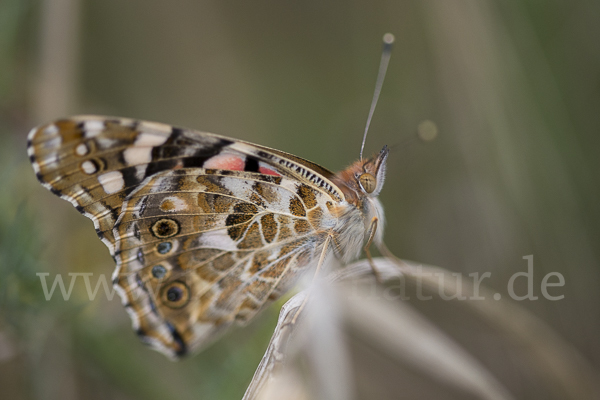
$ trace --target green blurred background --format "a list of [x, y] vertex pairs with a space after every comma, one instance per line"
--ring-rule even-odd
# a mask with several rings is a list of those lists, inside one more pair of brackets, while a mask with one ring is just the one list
[[[392, 32], [397, 39], [365, 152], [377, 151], [385, 144], [392, 146], [386, 184], [381, 196], [387, 215], [386, 242], [397, 256], [465, 273], [491, 271], [489, 286], [506, 297], [509, 276], [526, 269], [525, 255], [534, 254], [536, 296], [545, 273], [560, 272], [566, 279], [565, 287], [551, 289], [551, 294], [565, 294], [563, 301], [520, 301], [581, 352], [594, 368], [600, 365], [599, 179], [600, 175], [600, 2], [586, 0], [560, 1], [477, 1], [473, 0], [357, 1], [288, 1], [28, 0], [0, 1], [0, 328], [0, 390], [4, 399], [143, 399], [176, 398], [240, 399], [271, 335], [278, 308], [272, 308], [248, 327], [235, 330], [200, 355], [175, 364], [139, 343], [117, 296], [111, 302], [101, 295], [90, 303], [83, 285], [76, 285], [71, 300], [45, 301], [36, 272], [62, 273], [75, 272], [112, 273], [113, 263], [106, 248], [96, 237], [91, 222], [37, 184], [26, 156], [26, 134], [33, 126], [63, 116], [86, 113], [146, 119], [223, 134], [291, 152], [337, 171], [357, 158], [379, 63], [382, 34]], [[479, 335], [458, 323], [456, 302], [449, 302], [443, 311], [429, 315], [462, 343], [478, 342], [475, 355], [490, 367], [502, 362], [501, 380], [523, 398], [533, 398], [528, 381], [516, 371], [528, 368], [495, 345], [500, 338]], [[417, 128], [425, 120], [436, 122], [439, 138], [429, 144], [417, 140]]]

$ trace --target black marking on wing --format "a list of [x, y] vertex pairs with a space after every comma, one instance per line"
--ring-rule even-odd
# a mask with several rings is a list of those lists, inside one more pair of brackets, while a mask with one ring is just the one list
[[121, 170], [124, 182], [124, 189], [123, 191], [125, 196], [129, 195], [133, 190], [135, 190], [141, 181], [138, 177], [137, 171], [137, 167], [126, 167]]
[[160, 315], [157, 308], [155, 303], [152, 297], [153, 296], [148, 296], [148, 301], [150, 305], [151, 311], [156, 315]]
[[209, 146], [204, 146], [198, 149], [191, 157], [187, 157], [183, 159], [183, 167], [202, 168], [205, 161], [219, 154], [223, 148], [233, 143], [233, 141], [224, 139], [219, 139], [215, 143]]
[[[175, 168], [178, 164], [178, 159], [166, 159], [168, 160], [154, 161], [148, 164], [145, 173], [145, 177], [151, 176], [157, 173]], [[154, 156], [154, 149], [153, 151], [153, 158]], [[159, 147], [155, 148], [156, 149]]]
[[[271, 154], [265, 151], [258, 151], [257, 155], [262, 158], [266, 159], [292, 170], [304, 178], [308, 179], [308, 180], [331, 193], [338, 193], [335, 189], [318, 175], [329, 178], [333, 176], [331, 172], [316, 164], [298, 157], [281, 152], [287, 158], [280, 157], [276, 154]], [[311, 171], [319, 172], [317, 174]]]
[[[199, 146], [184, 135], [184, 131], [178, 128], [173, 128], [171, 135], [165, 143], [152, 149], [151, 156], [151, 160], [146, 169], [145, 178], [159, 172], [177, 167], [190, 168], [202, 168], [206, 160], [211, 158], [220, 153], [223, 148], [233, 143], [233, 141], [225, 139], [217, 139], [212, 143], [201, 143]], [[196, 148], [194, 152], [190, 154], [189, 147], [195, 146]]]
[[181, 335], [180, 334], [172, 324], [167, 321], [166, 320], [166, 324], [171, 333], [172, 337], [174, 341], [179, 347], [179, 348], [176, 352], [177, 357], [181, 357], [187, 354], [188, 350], [186, 345]]
[[170, 136], [169, 140], [173, 142], [176, 142], [183, 134], [183, 129], [175, 127], [172, 127], [171, 135]]
[[246, 159], [244, 167], [244, 171], [251, 172], [259, 172], [259, 163], [257, 159], [251, 156], [246, 156]]

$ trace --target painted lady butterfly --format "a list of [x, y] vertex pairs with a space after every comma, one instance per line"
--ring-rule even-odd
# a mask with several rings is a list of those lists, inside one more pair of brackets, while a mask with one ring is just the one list
[[174, 359], [207, 344], [232, 323], [248, 321], [267, 304], [284, 294], [304, 271], [318, 268], [331, 254], [345, 263], [357, 258], [366, 243], [381, 243], [384, 214], [377, 197], [383, 187], [388, 151], [386, 147], [370, 159], [362, 159], [337, 174], [309, 161], [284, 152], [214, 134], [178, 128], [163, 124], [110, 117], [81, 116], [60, 120], [32, 129], [28, 139], [28, 153], [38, 179], [51, 192], [73, 204], [77, 210], [93, 221], [98, 235], [107, 246], [116, 263], [113, 282], [133, 322], [133, 327], [143, 341]]

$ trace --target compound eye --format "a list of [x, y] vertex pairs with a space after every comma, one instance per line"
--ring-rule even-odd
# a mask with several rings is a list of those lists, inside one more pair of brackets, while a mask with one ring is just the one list
[[362, 173], [359, 178], [359, 182], [363, 189], [366, 193], [373, 193], [375, 190], [377, 186], [377, 181], [375, 177], [369, 173]]

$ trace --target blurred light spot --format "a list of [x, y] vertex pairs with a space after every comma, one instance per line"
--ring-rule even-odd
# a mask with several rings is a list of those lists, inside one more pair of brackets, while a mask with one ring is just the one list
[[425, 120], [419, 123], [417, 132], [420, 139], [424, 141], [433, 141], [438, 135], [438, 130], [437, 126], [433, 121], [429, 120]]

